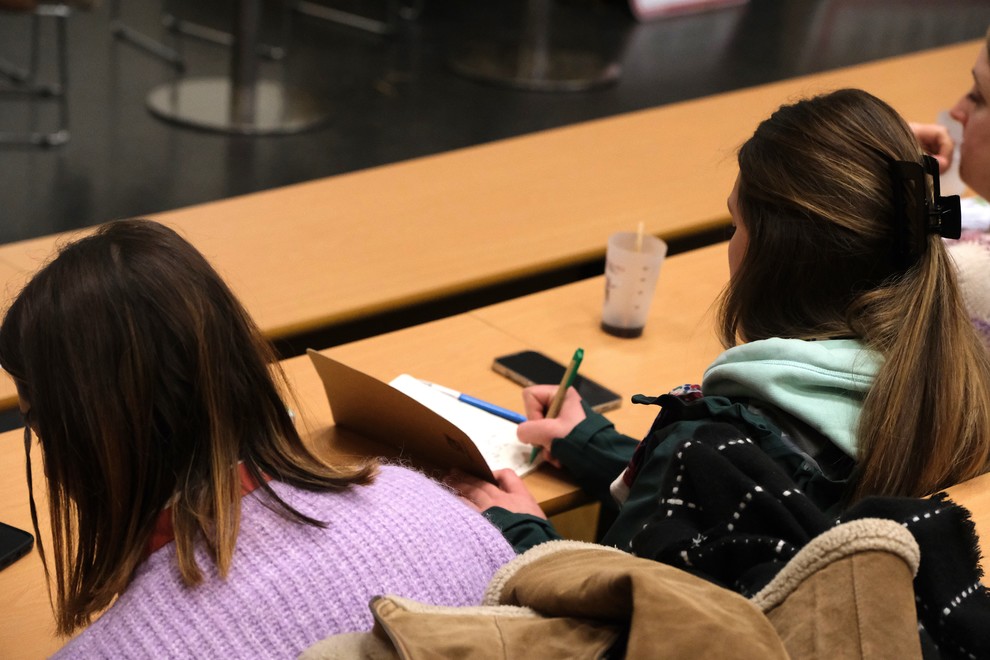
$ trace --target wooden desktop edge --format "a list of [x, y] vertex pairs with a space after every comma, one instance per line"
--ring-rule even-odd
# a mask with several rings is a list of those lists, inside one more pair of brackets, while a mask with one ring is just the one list
[[[195, 241], [205, 213], [213, 213], [230, 205], [269, 204], [277, 197], [285, 201], [300, 191], [308, 191], [345, 179], [375, 180], [382, 184], [400, 172], [407, 174], [410, 168], [430, 170], [439, 162], [472, 160], [550, 140], [586, 140], [593, 135], [625, 135], [617, 129], [637, 135], [644, 124], [663, 117], [683, 118], [692, 107], [709, 114], [718, 107], [742, 104], [753, 112], [766, 106], [767, 111], [792, 97], [839, 84], [857, 84], [885, 96], [892, 95], [895, 107], [911, 119], [925, 120], [934, 117], [934, 109], [951, 102], [953, 94], [962, 94], [967, 84], [969, 62], [960, 63], [959, 71], [947, 70], [944, 60], [960, 60], [975, 56], [982, 41], [976, 40], [744, 89], [521, 136], [489, 144], [291, 186], [163, 213], [151, 216], [175, 224]], [[312, 313], [302, 317], [268, 319], [265, 310], [249, 309], [252, 314], [266, 319], [262, 327], [269, 338], [276, 339], [329, 327], [434, 299], [459, 293], [603, 255], [603, 246], [579, 250], [538, 264], [521, 265], [459, 281], [424, 286], [419, 289], [338, 310]], [[25, 253], [31, 253], [31, 270], [49, 255], [53, 247], [70, 236], [84, 235], [87, 229], [0, 246], [0, 265], [9, 270], [6, 295], [11, 297], [17, 282], [25, 278]], [[673, 199], [692, 195], [715, 196], [717, 203], [704, 209], [717, 209], [716, 213], [695, 209], [700, 214], [687, 224], [655, 232], [671, 241], [712, 230], [725, 223], [724, 206], [721, 201], [726, 191], [712, 189], [709, 180], [703, 190], [675, 188]], [[932, 69], [932, 83], [944, 88], [945, 100], [932, 100], [943, 94], [930, 85], [924, 95], [905, 91], [905, 83], [888, 82], [882, 74], [886, 68], [909, 66], [919, 76]], [[0, 379], [0, 411], [13, 409], [17, 398], [9, 381]], [[756, 123], [747, 116], [738, 120], [746, 125], [733, 128], [742, 138]], [[730, 150], [736, 146], [731, 140], [720, 148]], [[727, 176], [724, 165], [719, 168], [719, 177]], [[285, 291], [292, 290], [292, 283], [282, 283]], [[226, 261], [215, 264], [224, 272]], [[659, 120], [665, 131], [675, 131]]]

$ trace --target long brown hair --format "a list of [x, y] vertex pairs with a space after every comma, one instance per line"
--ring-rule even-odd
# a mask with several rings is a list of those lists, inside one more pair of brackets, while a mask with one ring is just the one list
[[722, 344], [776, 337], [807, 339], [857, 337], [884, 358], [875, 381], [864, 401], [858, 428], [858, 463], [850, 495], [851, 501], [872, 494], [922, 496], [987, 471], [990, 454], [990, 360], [966, 314], [950, 259], [938, 234], [923, 236], [921, 256], [907, 266], [898, 255], [896, 194], [891, 162], [923, 160], [920, 148], [906, 123], [887, 104], [861, 90], [843, 90], [780, 107], [739, 150], [740, 181], [738, 207], [749, 238], [746, 252], [722, 298], [720, 313]]
[[[268, 485], [263, 475], [309, 490], [336, 490], [371, 481], [374, 466], [339, 467], [320, 460], [305, 448], [280, 393], [285, 379], [267, 342], [221, 278], [194, 247], [169, 228], [151, 221], [115, 221], [61, 250], [56, 258], [34, 276], [10, 307], [0, 328], [0, 362], [14, 378], [27, 411], [26, 420], [40, 438], [49, 493], [55, 580], [53, 602], [59, 632], [65, 634], [85, 624], [127, 586], [144, 553], [158, 516], [170, 506], [180, 573], [189, 586], [203, 580], [193, 547], [203, 542], [222, 576], [229, 571], [239, 528], [241, 487], [238, 472], [241, 461], [276, 510], [301, 524], [325, 525], [285, 503]], [[32, 492], [31, 504], [36, 534], [39, 526]], [[49, 571], [39, 533], [39, 550]]]

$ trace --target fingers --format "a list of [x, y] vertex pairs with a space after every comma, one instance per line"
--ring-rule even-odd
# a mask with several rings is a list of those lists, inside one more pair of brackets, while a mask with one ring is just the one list
[[555, 420], [541, 420], [526, 421], [517, 427], [517, 437], [521, 443], [537, 446], [544, 449], [549, 449], [551, 443], [556, 436], [556, 430], [557, 424]]
[[525, 513], [545, 518], [546, 516], [521, 479], [510, 469], [494, 472], [498, 485], [482, 480], [454, 469], [443, 481], [456, 490], [463, 501], [477, 511], [483, 511], [496, 506], [518, 513]]
[[[574, 388], [569, 388], [558, 416], [553, 419], [546, 419], [541, 416], [537, 417], [532, 416], [526, 411], [531, 420], [518, 425], [517, 436], [521, 442], [539, 446], [548, 452], [554, 439], [566, 437], [586, 416], [581, 402], [581, 398]], [[540, 400], [539, 392], [533, 399]]]
[[468, 474], [458, 469], [453, 469], [444, 479], [444, 483], [455, 490], [462, 496], [473, 500], [477, 497], [484, 494], [488, 490], [498, 490], [498, 486]]
[[578, 417], [583, 420], [585, 416], [581, 403], [583, 399], [574, 387], [569, 387], [566, 393], [565, 399], [558, 417], [570, 417], [568, 418]]
[[547, 463], [554, 467], [559, 469], [563, 469], [563, 467], [559, 460], [554, 457], [550, 452], [545, 451], [543, 454], [543, 460]]
[[543, 419], [546, 411], [558, 388], [553, 385], [537, 385], [528, 387], [523, 390], [523, 400], [525, 413], [528, 419], [532, 420], [537, 419]]
[[483, 480], [479, 479], [460, 470], [454, 469], [444, 477], [443, 482], [457, 493], [461, 500], [479, 512], [488, 507], [487, 503], [491, 499], [486, 492], [486, 487], [496, 491], [498, 487]]
[[923, 150], [934, 156], [939, 163], [940, 173], [944, 173], [950, 166], [953, 158], [954, 143], [946, 128], [937, 124], [925, 124], [911, 123], [910, 126]]
[[517, 429], [517, 436], [520, 442], [538, 447], [542, 450], [543, 459], [555, 467], [561, 467], [560, 463], [553, 457], [551, 449], [553, 440], [559, 437], [560, 423], [556, 420], [536, 420], [520, 424]]
[[[555, 386], [534, 386], [523, 391], [526, 414], [529, 421], [539, 421], [547, 419], [545, 413], [555, 395], [557, 390]], [[582, 405], [582, 399], [575, 388], [571, 387], [566, 391], [564, 400], [555, 420], [563, 420], [565, 427], [573, 427], [586, 416]]]
[[513, 494], [524, 492], [528, 493], [528, 489], [521, 478], [511, 469], [498, 470], [493, 473], [496, 479], [499, 488], [508, 493]]

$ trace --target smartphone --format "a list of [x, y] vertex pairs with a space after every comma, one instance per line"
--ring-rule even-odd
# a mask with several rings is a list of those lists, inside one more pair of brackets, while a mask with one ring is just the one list
[[[565, 366], [536, 351], [524, 351], [496, 358], [493, 363], [493, 370], [524, 386], [543, 384], [559, 385], [565, 373]], [[622, 402], [619, 394], [585, 377], [578, 373], [573, 385], [588, 405], [597, 412], [603, 412], [617, 408]]]
[[3, 569], [28, 553], [33, 546], [34, 538], [30, 533], [4, 523], [0, 522], [0, 569]]

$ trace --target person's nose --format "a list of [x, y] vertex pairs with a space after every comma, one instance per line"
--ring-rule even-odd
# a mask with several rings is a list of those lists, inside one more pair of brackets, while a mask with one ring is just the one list
[[965, 126], [967, 119], [967, 113], [965, 109], [965, 105], [967, 102], [966, 96], [962, 96], [949, 112], [950, 116], [964, 126]]

